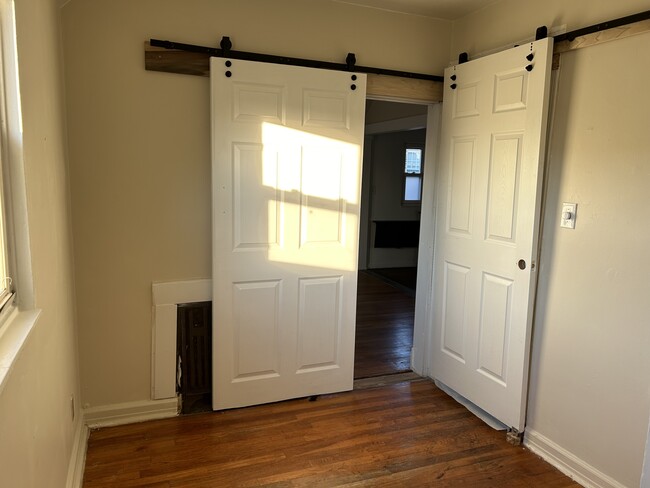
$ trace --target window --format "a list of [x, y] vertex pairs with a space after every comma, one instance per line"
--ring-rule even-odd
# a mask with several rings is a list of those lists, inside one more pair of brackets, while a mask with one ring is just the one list
[[[16, 297], [16, 275], [32, 275], [28, 248], [26, 202], [22, 148], [22, 125], [16, 44], [14, 4], [13, 0], [0, 0], [0, 98], [0, 279], [0, 328], [5, 326]], [[23, 309], [28, 310], [32, 307], [31, 279], [25, 279], [21, 291], [31, 289], [29, 293], [24, 293], [25, 300], [21, 304]]]
[[404, 169], [404, 180], [402, 196], [402, 205], [420, 205], [422, 197], [423, 165], [423, 154], [424, 150], [423, 146], [417, 145], [407, 145], [405, 150]]
[[[0, 0], [0, 188], [2, 192], [0, 214], [1, 235], [0, 252], [0, 281], [2, 309], [0, 313], [0, 395], [7, 380], [13, 364], [35, 325], [40, 312], [34, 305], [33, 281], [30, 252], [24, 165], [23, 161], [22, 126], [15, 25], [14, 0]], [[10, 281], [9, 276], [16, 278]]]

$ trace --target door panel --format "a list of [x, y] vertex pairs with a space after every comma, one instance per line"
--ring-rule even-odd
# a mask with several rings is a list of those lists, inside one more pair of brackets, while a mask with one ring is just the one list
[[362, 145], [365, 108], [365, 74], [356, 74], [354, 91], [350, 73], [233, 60], [228, 68], [224, 59], [211, 60], [213, 159], [213, 352], [213, 409], [223, 409], [352, 389]]
[[466, 234], [471, 234], [472, 212], [472, 199], [473, 195], [472, 188], [474, 173], [475, 145], [476, 141], [475, 138], [462, 138], [453, 140], [452, 156], [451, 163], [451, 190], [449, 194], [449, 205], [450, 213], [448, 218], [449, 226], [449, 230]]
[[286, 111], [286, 94], [284, 85], [264, 85], [256, 83], [237, 82], [233, 84], [233, 98], [232, 107], [233, 121], [238, 122], [251, 122], [255, 123], [264, 121], [272, 123], [284, 124]]
[[249, 381], [263, 377], [279, 375], [280, 340], [279, 333], [279, 304], [281, 283], [277, 281], [238, 283], [233, 284], [233, 322], [238, 325], [234, 330], [232, 349], [234, 353], [234, 360], [236, 367], [233, 377], [233, 381]]
[[504, 242], [514, 243], [516, 215], [517, 211], [517, 193], [521, 153], [523, 133], [514, 133], [516, 134], [494, 135], [493, 138], [490, 159], [487, 214], [486, 239], [494, 239]]
[[341, 276], [337, 277], [317, 278], [300, 278], [298, 349], [298, 372], [302, 373], [318, 369], [322, 370], [339, 367], [339, 342], [341, 319], [340, 297], [341, 287]]
[[492, 379], [506, 386], [507, 354], [507, 341], [510, 323], [512, 299], [512, 280], [483, 272], [481, 307], [481, 313], [479, 329], [479, 349], [478, 370]]
[[[438, 216], [434, 250], [433, 347], [432, 374], [436, 378], [506, 424], [520, 430], [524, 428], [528, 364], [535, 280], [535, 271], [532, 265], [537, 253], [537, 238], [552, 49], [552, 39], [546, 39], [446, 69], [438, 188]], [[519, 260], [525, 262], [524, 270], [518, 267]], [[531, 63], [526, 57], [531, 54], [535, 57]], [[532, 65], [532, 71], [526, 71], [526, 65]]]
[[240, 143], [233, 143], [233, 184], [234, 200], [233, 204], [234, 242], [234, 249], [267, 249], [270, 245], [278, 243], [279, 217], [279, 206], [281, 199], [281, 193], [276, 186], [278, 165], [277, 155], [268, 150], [264, 151], [264, 147], [260, 144]]
[[464, 364], [465, 362], [465, 338], [467, 326], [466, 301], [467, 297], [467, 283], [469, 268], [451, 263], [445, 262], [445, 269], [444, 294], [444, 307], [442, 312], [443, 340], [443, 351], [451, 357]]

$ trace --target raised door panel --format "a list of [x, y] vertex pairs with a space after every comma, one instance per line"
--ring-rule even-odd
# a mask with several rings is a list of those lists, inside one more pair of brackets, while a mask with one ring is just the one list
[[442, 351], [456, 360], [464, 364], [466, 360], [465, 341], [467, 330], [467, 293], [470, 268], [452, 263], [446, 262], [444, 272], [444, 294], [442, 316]]
[[348, 92], [339, 92], [320, 90], [305, 90], [303, 96], [303, 126], [308, 128], [313, 127], [322, 128], [349, 129], [350, 125], [350, 121], [349, 104], [350, 96]]
[[480, 99], [479, 94], [479, 81], [473, 82], [459, 83], [452, 95], [453, 99], [453, 118], [458, 119], [468, 117], [474, 117], [480, 115], [479, 104]]
[[339, 367], [339, 363], [341, 332], [341, 276], [333, 276], [335, 277], [303, 278], [299, 280], [298, 354], [297, 369], [298, 374], [325, 370]]
[[286, 116], [286, 91], [285, 86], [279, 85], [269, 85], [253, 83], [238, 82], [233, 85], [232, 112], [233, 121], [238, 122], [261, 122], [263, 121], [280, 124], [284, 124]]
[[302, 152], [301, 177], [301, 202], [300, 223], [301, 247], [320, 245], [341, 245], [345, 218], [346, 204], [342, 194], [342, 173], [343, 155], [334, 145], [303, 147]]
[[489, 165], [487, 214], [486, 233], [486, 239], [496, 240], [502, 242], [515, 243], [515, 226], [517, 213], [518, 180], [521, 173], [520, 168], [522, 149], [523, 134], [519, 133], [493, 135]]
[[518, 69], [496, 74], [494, 85], [493, 109], [494, 113], [525, 109], [527, 105], [528, 79], [528, 73], [523, 67]]
[[464, 234], [471, 234], [473, 199], [473, 187], [476, 146], [476, 137], [463, 137], [453, 140], [452, 145], [450, 180], [448, 227], [449, 232]]
[[280, 376], [280, 344], [279, 329], [281, 281], [263, 281], [259, 282], [233, 283], [233, 313], [234, 343], [232, 347], [234, 354], [233, 382], [250, 381]]
[[279, 217], [282, 192], [277, 189], [278, 171], [278, 153], [267, 148], [263, 148], [262, 144], [237, 143], [233, 145], [233, 235], [234, 250], [264, 250], [273, 245], [277, 245], [279, 241]]
[[503, 386], [507, 385], [507, 377], [506, 377], [511, 316], [513, 280], [483, 272], [479, 334], [478, 371], [491, 380]]

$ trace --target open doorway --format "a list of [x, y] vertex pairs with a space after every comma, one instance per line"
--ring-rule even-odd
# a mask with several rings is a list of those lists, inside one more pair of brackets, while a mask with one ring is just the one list
[[428, 106], [424, 105], [368, 100], [366, 106], [360, 240], [355, 351], [355, 380], [410, 372], [414, 332], [416, 283], [424, 167], [427, 113]]

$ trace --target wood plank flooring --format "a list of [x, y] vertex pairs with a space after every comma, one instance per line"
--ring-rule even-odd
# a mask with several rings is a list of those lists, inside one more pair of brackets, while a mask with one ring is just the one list
[[359, 274], [358, 283], [356, 336], [355, 351], [355, 379], [398, 373], [410, 370], [410, 356], [413, 343], [413, 331], [415, 298], [363, 271]]
[[504, 432], [494, 431], [426, 379], [382, 387], [319, 397], [314, 403], [304, 399], [216, 413], [206, 413], [93, 431], [89, 439], [84, 487], [275, 487], [449, 487], [466, 486], [476, 488], [579, 487], [575, 483], [525, 449], [506, 444]]

